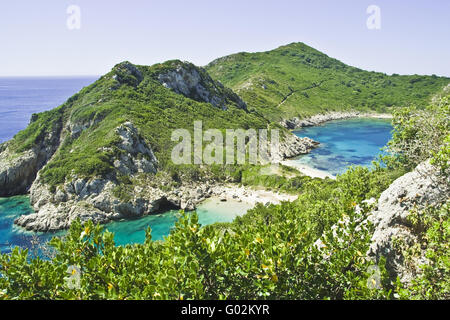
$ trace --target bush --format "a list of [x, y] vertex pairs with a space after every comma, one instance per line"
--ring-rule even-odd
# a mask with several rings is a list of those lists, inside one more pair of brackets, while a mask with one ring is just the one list
[[400, 109], [394, 112], [393, 127], [394, 125], [393, 137], [389, 144], [389, 150], [394, 156], [390, 159], [393, 166], [400, 165], [409, 170], [415, 167], [420, 163], [435, 156], [435, 161], [442, 166], [448, 166], [448, 142], [444, 142], [448, 137], [450, 126], [450, 104], [448, 98], [443, 98], [437, 103], [429, 106], [423, 110], [413, 107]]

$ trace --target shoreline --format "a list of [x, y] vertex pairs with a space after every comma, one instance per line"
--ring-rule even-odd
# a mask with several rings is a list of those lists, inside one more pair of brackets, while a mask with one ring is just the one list
[[307, 165], [299, 163], [294, 160], [286, 160], [281, 162], [282, 165], [288, 166], [296, 169], [302, 173], [303, 174], [312, 178], [317, 178], [324, 179], [328, 178], [334, 180], [337, 178], [327, 171], [316, 169]]
[[[275, 191], [271, 191], [261, 188], [228, 183], [229, 184], [210, 184], [207, 182], [190, 186], [183, 186], [176, 190], [169, 193], [160, 193], [151, 199], [138, 197], [125, 204], [132, 206], [136, 206], [140, 205], [143, 212], [128, 216], [116, 211], [110, 213], [102, 212], [96, 207], [91, 208], [92, 212], [88, 212], [87, 214], [97, 218], [94, 223], [106, 224], [115, 221], [125, 221], [152, 215], [162, 214], [166, 212], [159, 211], [159, 207], [160, 203], [171, 204], [179, 210], [193, 211], [206, 201], [214, 200], [224, 204], [233, 202], [237, 202], [248, 205], [251, 210], [257, 203], [268, 204], [279, 204], [284, 201], [294, 201], [299, 196]], [[55, 212], [59, 212], [61, 208], [61, 203], [48, 203], [41, 208], [37, 208], [30, 203], [33, 211], [32, 213], [21, 215], [14, 219], [13, 227], [28, 232], [33, 232], [52, 233], [68, 229], [71, 221], [71, 213], [61, 219], [63, 224], [50, 224], [55, 216]], [[79, 202], [73, 202], [69, 203], [64, 203], [72, 210], [81, 210], [86, 214], [86, 208], [79, 208]], [[140, 203], [147, 199], [147, 207], [142, 203]], [[30, 193], [22, 196], [31, 198]]]
[[222, 202], [226, 202], [230, 200], [247, 203], [248, 204], [254, 206], [258, 203], [262, 203], [265, 204], [269, 203], [274, 204], [278, 204], [284, 201], [293, 201], [297, 199], [299, 195], [295, 195], [262, 189], [258, 189], [250, 187], [241, 186], [234, 184], [229, 184], [225, 185], [219, 185], [214, 188], [211, 195], [208, 199], [218, 199]]
[[299, 129], [304, 127], [308, 127], [320, 125], [326, 122], [337, 120], [353, 119], [357, 118], [380, 119], [391, 119], [393, 118], [392, 114], [384, 113], [372, 113], [355, 111], [351, 111], [341, 112], [337, 111], [323, 114], [317, 114], [313, 116], [303, 119], [296, 117], [289, 119], [282, 120], [280, 123], [282, 126], [288, 129], [293, 130]]
[[[392, 119], [394, 115], [386, 113], [373, 113], [354, 111], [347, 111], [343, 112], [337, 111], [323, 114], [319, 114], [303, 119], [297, 117], [281, 121], [280, 124], [286, 128], [292, 131], [307, 127], [319, 126], [327, 122], [339, 120], [356, 119], [364, 118], [369, 119]], [[335, 180], [337, 178], [325, 170], [319, 170], [305, 164], [299, 163], [292, 159], [287, 159], [280, 162], [283, 165], [291, 167], [296, 169], [305, 175], [314, 178], [319, 178], [323, 179], [328, 178]]]

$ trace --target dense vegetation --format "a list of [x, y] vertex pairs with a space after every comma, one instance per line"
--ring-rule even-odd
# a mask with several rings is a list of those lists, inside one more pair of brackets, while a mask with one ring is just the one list
[[[150, 229], [145, 243], [116, 247], [112, 235], [91, 223], [74, 223], [65, 239], [54, 238], [51, 243], [55, 250], [53, 260], [44, 260], [30, 257], [28, 251], [17, 248], [10, 254], [0, 256], [0, 296], [4, 299], [94, 299], [103, 298], [126, 299], [269, 299], [273, 298], [284, 299], [449, 298], [449, 241], [448, 206], [411, 214], [411, 223], [419, 228], [423, 235], [421, 246], [428, 248], [427, 258], [432, 262], [424, 266], [424, 272], [416, 279], [412, 288], [405, 288], [389, 276], [381, 263], [377, 278], [371, 271], [372, 262], [364, 257], [370, 243], [372, 228], [369, 223], [362, 223], [370, 210], [362, 204], [362, 200], [378, 196], [397, 177], [404, 173], [407, 158], [393, 155], [388, 162], [388, 167], [378, 166], [374, 169], [354, 168], [338, 177], [337, 181], [306, 178], [298, 189], [300, 196], [295, 202], [266, 206], [260, 205], [232, 223], [200, 227], [196, 214], [182, 214], [177, 224], [165, 241], [152, 241]], [[400, 115], [396, 119], [396, 135], [390, 145], [394, 146], [399, 137], [406, 140], [413, 127], [417, 132], [425, 128], [415, 127], [414, 121], [402, 122]], [[449, 151], [443, 134], [439, 153], [435, 153], [435, 161], [449, 160]], [[447, 100], [430, 109], [449, 108]], [[251, 170], [241, 176], [253, 177]], [[409, 255], [414, 254], [413, 248], [408, 248]], [[358, 204], [362, 210], [354, 210]]]
[[448, 171], [449, 167], [449, 148], [450, 136], [449, 132], [450, 124], [450, 109], [449, 104], [450, 92], [450, 86], [444, 89], [443, 96], [438, 97], [436, 102], [422, 109], [415, 106], [402, 108], [395, 111], [393, 124], [394, 128], [392, 141], [389, 144], [389, 150], [397, 155], [395, 159], [396, 163], [401, 163], [405, 168], [409, 170], [426, 160], [432, 158], [432, 162], [440, 166], [444, 171]]
[[[169, 237], [163, 242], [151, 241], [150, 229], [145, 244], [129, 245], [125, 247], [115, 247], [111, 232], [102, 233], [100, 225], [74, 223], [65, 239], [54, 239], [51, 244], [57, 249], [53, 260], [30, 259], [28, 252], [17, 248], [9, 255], [3, 255], [0, 259], [1, 271], [0, 286], [3, 298], [38, 299], [90, 299], [107, 298], [130, 299], [190, 299], [243, 298], [252, 299], [275, 298], [285, 299], [292, 298], [356, 298], [389, 296], [388, 292], [367, 289], [368, 269], [370, 262], [364, 259], [370, 235], [370, 225], [356, 233], [355, 229], [367, 210], [355, 215], [355, 205], [367, 197], [376, 196], [388, 186], [393, 177], [383, 169], [379, 168], [373, 174], [367, 169], [360, 168], [351, 170], [336, 181], [316, 179], [302, 185], [300, 198], [296, 202], [266, 207], [260, 205], [232, 223], [200, 227], [195, 214], [183, 215]], [[81, 271], [80, 286], [72, 288], [66, 284], [67, 270]], [[343, 228], [333, 234], [331, 226], [344, 217], [348, 217]], [[314, 243], [320, 237], [327, 246], [319, 250]]]
[[[366, 257], [374, 227], [366, 219], [371, 208], [362, 201], [373, 197], [377, 198], [395, 179], [413, 168], [418, 163], [429, 158], [447, 174], [450, 157], [449, 118], [449, 100], [444, 97], [428, 108], [409, 108], [398, 110], [394, 117], [395, 133], [389, 147], [394, 153], [375, 164], [374, 169], [353, 167], [335, 180], [303, 178], [294, 170], [282, 167], [272, 174], [261, 174], [261, 167], [243, 166], [218, 167], [212, 166], [208, 169], [219, 179], [231, 178], [234, 182], [280, 189], [300, 194], [296, 201], [279, 205], [259, 205], [231, 223], [200, 226], [195, 213], [180, 213], [180, 219], [165, 241], [152, 241], [150, 229], [143, 244], [115, 246], [114, 235], [91, 223], [74, 222], [65, 237], [53, 239], [50, 244], [53, 248], [48, 260], [33, 256], [28, 250], [16, 248], [9, 254], [0, 255], [0, 299], [375, 299], [450, 298], [450, 265], [448, 205], [411, 213], [411, 224], [422, 236], [418, 246], [426, 250], [429, 261], [411, 287], [405, 287], [389, 275], [381, 260], [376, 276], [372, 269], [374, 262]], [[84, 131], [78, 138], [67, 137], [54, 159], [41, 174], [50, 183], [59, 184], [71, 172], [88, 175], [102, 174], [110, 171], [110, 155], [99, 151], [102, 147], [115, 145], [114, 128], [127, 120], [135, 123], [144, 137], [150, 142], [169, 175], [177, 175], [179, 170], [167, 161], [170, 128], [192, 127], [193, 120], [203, 119], [205, 127], [233, 128], [266, 127], [268, 123], [259, 113], [273, 119], [277, 113], [276, 105], [289, 90], [290, 83], [283, 80], [294, 77], [292, 91], [302, 89], [289, 97], [279, 109], [286, 115], [304, 114], [337, 108], [372, 107], [381, 110], [386, 106], [415, 103], [419, 106], [448, 79], [435, 77], [391, 76], [366, 72], [346, 66], [301, 44], [295, 44], [267, 53], [237, 55], [219, 60], [207, 69], [235, 89], [251, 78], [255, 85], [261, 76], [267, 89], [241, 90], [251, 112], [232, 107], [225, 111], [174, 93], [157, 83], [153, 71], [166, 66], [138, 67], [144, 76], [140, 79], [116, 69], [73, 97], [57, 110], [37, 116], [29, 128], [17, 135], [10, 145], [18, 150], [33, 143], [60, 121], [93, 122], [91, 129]], [[405, 257], [417, 255], [414, 248], [405, 248]], [[197, 169], [187, 166], [184, 171], [195, 175]]]
[[436, 92], [449, 83], [450, 78], [431, 76], [407, 75], [409, 76], [393, 75], [389, 76], [378, 72], [370, 72], [349, 66], [318, 51], [302, 43], [293, 43], [268, 52], [250, 53], [240, 53], [217, 59], [209, 64], [206, 68], [213, 78], [217, 79], [237, 92], [247, 103], [249, 108], [257, 111], [269, 119], [277, 121], [298, 116], [302, 117], [326, 111], [355, 110], [385, 112], [392, 112], [395, 107], [402, 107], [411, 105], [424, 106]]

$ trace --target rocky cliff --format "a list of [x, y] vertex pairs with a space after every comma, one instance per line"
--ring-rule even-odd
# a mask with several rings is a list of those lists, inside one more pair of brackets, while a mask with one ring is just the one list
[[413, 210], [420, 211], [425, 209], [430, 206], [439, 207], [450, 199], [450, 178], [442, 176], [439, 170], [431, 165], [429, 161], [420, 164], [415, 170], [399, 178], [392, 183], [389, 188], [382, 193], [378, 201], [376, 210], [372, 212], [369, 220], [375, 224], [375, 231], [372, 238], [369, 254], [375, 261], [379, 261], [380, 257], [384, 256], [386, 258], [387, 268], [395, 278], [397, 275], [403, 283], [409, 283], [415, 276], [418, 271], [418, 266], [426, 262], [424, 250], [416, 260], [408, 264], [405, 261], [402, 251], [396, 244], [402, 242], [406, 247], [410, 247], [418, 243], [418, 235], [408, 218], [411, 214]]
[[10, 196], [27, 193], [38, 172], [49, 160], [59, 147], [62, 127], [62, 122], [58, 119], [55, 126], [50, 131], [42, 133], [36, 140], [34, 144], [27, 150], [18, 152], [11, 150], [12, 147], [10, 143], [5, 143], [1, 145], [0, 154], [0, 197]]
[[241, 109], [247, 109], [245, 102], [236, 94], [231, 90], [223, 86], [220, 82], [212, 80], [212, 78], [203, 70], [191, 64], [178, 62], [170, 69], [158, 75], [158, 79], [162, 85], [178, 93], [198, 101], [209, 103], [216, 107], [226, 110], [231, 103]]
[[286, 128], [291, 130], [298, 129], [303, 127], [307, 127], [319, 125], [329, 121], [337, 120], [341, 120], [355, 118], [371, 118], [388, 119], [393, 117], [389, 114], [366, 113], [355, 111], [348, 111], [344, 112], [331, 112], [322, 114], [318, 114], [308, 118], [302, 119], [296, 117], [289, 119], [284, 120], [279, 123]]
[[[88, 220], [103, 224], [115, 220], [135, 218], [169, 209], [177, 209], [194, 210], [198, 204], [213, 194], [217, 194], [217, 183], [208, 179], [201, 182], [187, 182], [169, 191], [164, 191], [160, 188], [152, 186], [152, 175], [157, 172], [158, 162], [152, 150], [141, 137], [132, 123], [126, 122], [115, 130], [121, 140], [118, 146], [122, 152], [112, 160], [115, 168], [121, 175], [134, 179], [126, 199], [116, 191], [122, 187], [121, 182], [111, 177], [100, 178], [96, 177], [80, 177], [74, 175], [63, 185], [52, 192], [49, 185], [42, 181], [38, 174], [29, 191], [31, 203], [36, 213], [20, 216], [14, 223], [29, 230], [44, 232], [55, 231], [68, 228], [75, 219]], [[316, 147], [318, 143], [308, 138], [299, 138], [293, 135], [281, 144], [278, 154], [273, 157], [281, 160], [309, 152], [312, 148]]]

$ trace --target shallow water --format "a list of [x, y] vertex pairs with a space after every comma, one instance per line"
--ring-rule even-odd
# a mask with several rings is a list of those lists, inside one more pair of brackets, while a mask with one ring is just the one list
[[14, 196], [16, 197], [4, 198], [0, 198], [0, 252], [3, 253], [10, 252], [13, 247], [18, 246], [24, 248], [32, 249], [37, 246], [33, 246], [32, 243], [36, 240], [36, 244], [43, 243], [49, 240], [56, 235], [62, 235], [62, 232], [50, 234], [28, 232], [23, 229], [18, 227], [13, 224], [14, 220], [21, 215], [32, 213], [33, 211], [30, 205], [29, 197], [25, 196]]
[[[32, 212], [27, 195], [8, 198], [0, 198], [0, 248], [2, 253], [10, 252], [12, 246], [17, 246], [32, 249], [32, 239], [41, 244], [46, 242], [54, 236], [63, 236], [64, 232], [49, 234], [27, 232], [20, 228], [16, 227], [13, 223], [16, 218], [23, 214], [28, 214]], [[132, 243], [143, 243], [145, 239], [145, 232], [149, 226], [152, 228], [152, 240], [163, 240], [165, 236], [169, 235], [171, 229], [179, 217], [179, 213], [176, 209], [160, 214], [147, 216], [139, 219], [109, 223], [104, 227], [115, 234], [115, 241], [117, 245], [124, 245]], [[236, 216], [245, 214], [252, 206], [246, 203], [230, 200], [222, 202], [214, 197], [203, 202], [197, 209], [200, 225], [206, 225], [218, 222], [231, 222]]]
[[[115, 222], [106, 225], [106, 229], [115, 233], [115, 240], [116, 244], [121, 245], [132, 243], [143, 243], [145, 239], [145, 231], [148, 227], [152, 227], [152, 240], [163, 240], [165, 236], [169, 235], [171, 229], [179, 217], [179, 213], [176, 209], [157, 215], [153, 215], [131, 221]], [[231, 222], [236, 216], [245, 214], [252, 206], [247, 203], [229, 200], [226, 202], [222, 202], [217, 198], [208, 199], [198, 206], [197, 211], [199, 222], [202, 226], [219, 222]]]
[[340, 120], [328, 122], [322, 125], [313, 127], [309, 127], [294, 132], [297, 136], [302, 137], [306, 136], [320, 142], [320, 146], [307, 155], [302, 156], [294, 161], [307, 165], [316, 169], [323, 170], [335, 175], [345, 172], [349, 165], [353, 165], [370, 166], [372, 162], [381, 153], [380, 149], [384, 147], [391, 138], [391, 134], [392, 126], [390, 120], [384, 119], [352, 119], [348, 120]]

